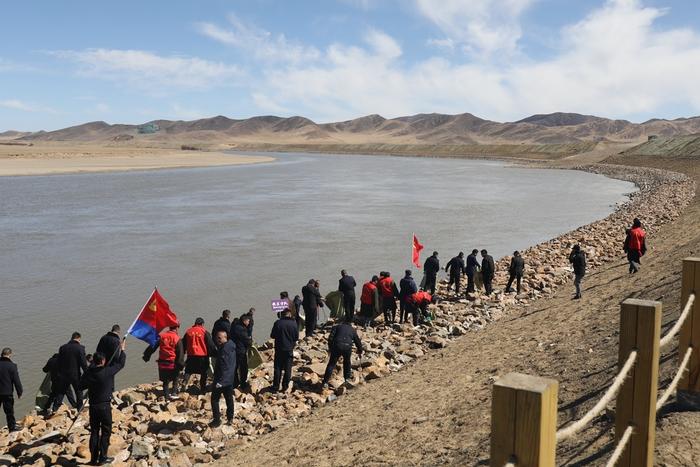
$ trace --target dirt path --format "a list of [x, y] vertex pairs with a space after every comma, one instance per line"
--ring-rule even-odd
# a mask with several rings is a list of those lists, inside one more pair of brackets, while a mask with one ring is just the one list
[[[245, 445], [220, 461], [217, 465], [488, 465], [491, 387], [494, 377], [513, 371], [555, 378], [560, 381], [559, 425], [577, 417], [593, 405], [616, 373], [619, 317], [619, 303], [630, 296], [664, 302], [664, 329], [678, 316], [680, 265], [683, 257], [700, 254], [700, 200], [697, 196], [681, 218], [666, 226], [653, 238], [640, 275], [628, 276], [624, 259], [598, 269], [586, 279], [583, 301], [571, 301], [571, 289], [563, 286], [553, 298], [543, 300], [480, 331], [468, 334], [444, 349], [430, 353], [402, 371], [362, 386], [337, 401], [316, 411], [311, 415]], [[657, 464], [672, 466], [700, 465], [700, 414], [673, 412], [672, 404], [658, 419], [657, 444]], [[605, 462], [612, 449], [612, 422], [601, 417], [574, 442], [560, 444], [557, 455], [559, 465], [598, 465]], [[613, 157], [611, 162], [665, 168], [686, 173], [698, 179], [700, 175], [699, 159], [681, 161], [640, 158]], [[677, 366], [676, 351], [663, 355], [661, 386], [666, 385]]]

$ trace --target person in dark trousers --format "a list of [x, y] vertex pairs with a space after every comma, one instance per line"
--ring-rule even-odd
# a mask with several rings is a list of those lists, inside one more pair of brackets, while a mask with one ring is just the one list
[[[43, 408], [45, 413], [46, 418], [50, 417], [53, 413], [53, 406], [56, 402], [61, 382], [59, 374], [58, 357], [58, 353], [55, 353], [47, 362], [42, 369], [43, 372], [49, 374], [51, 382], [51, 391], [46, 404]], [[69, 390], [66, 394], [71, 405], [75, 406], [75, 399], [71, 390]], [[62, 400], [58, 402], [59, 407], [62, 402]]]
[[[269, 389], [275, 393], [281, 390], [285, 392], [288, 388], [291, 376], [293, 357], [293, 352], [299, 337], [298, 329], [294, 320], [291, 315], [291, 310], [285, 309], [282, 314], [282, 318], [276, 321], [272, 328], [270, 336], [275, 342], [273, 386]], [[280, 380], [283, 385], [280, 387]]]
[[642, 228], [641, 221], [635, 217], [632, 228], [628, 229], [623, 249], [626, 253], [629, 264], [629, 273], [637, 273], [641, 266], [641, 257], [645, 254], [647, 249], [645, 240], [646, 236], [646, 232]]
[[574, 275], [575, 294], [574, 299], [579, 299], [582, 297], [581, 290], [581, 283], [585, 275], [586, 269], [586, 261], [585, 254], [578, 244], [573, 247], [569, 256], [569, 260], [573, 267]]
[[396, 316], [396, 300], [399, 296], [399, 292], [395, 282], [394, 281], [389, 272], [382, 271], [380, 274], [380, 279], [377, 285], [381, 301], [381, 306], [384, 316], [384, 323], [387, 325], [395, 322]]
[[83, 375], [80, 381], [80, 390], [87, 389], [89, 400], [90, 435], [89, 446], [91, 457], [91, 465], [101, 465], [111, 463], [114, 459], [107, 457], [112, 429], [112, 413], [111, 404], [114, 376], [124, 368], [126, 360], [126, 340], [121, 340], [120, 351], [114, 365], [106, 366], [108, 356], [98, 352], [93, 355], [93, 365]]
[[512, 293], [513, 291], [512, 287], [511, 287], [514, 280], [516, 281], [516, 293], [520, 295], [521, 289], [521, 282], [524, 274], [525, 264], [524, 260], [521, 255], [519, 251], [514, 251], [509, 268], [509, 278], [506, 289], [506, 293]]
[[486, 249], [482, 249], [481, 252], [482, 258], [481, 269], [483, 277], [483, 281], [486, 295], [490, 295], [492, 293], [493, 289], [492, 283], [495, 275], [495, 263], [493, 257], [489, 255]]
[[318, 308], [324, 306], [323, 300], [318, 288], [316, 286], [316, 282], [314, 279], [310, 279], [307, 284], [302, 289], [302, 303], [305, 315], [305, 331], [306, 337], [313, 336], [317, 324]]
[[400, 323], [402, 323], [408, 319], [408, 312], [406, 309], [406, 299], [411, 295], [418, 291], [418, 288], [412, 276], [412, 270], [405, 270], [405, 276], [401, 279], [400, 284], [399, 298], [400, 304]]
[[430, 303], [435, 303], [435, 296], [430, 294], [426, 291], [420, 290], [408, 297], [406, 301], [407, 312], [412, 314], [413, 325], [416, 326], [427, 318], [428, 315], [427, 308]]
[[343, 375], [346, 383], [350, 382], [352, 377], [351, 356], [353, 343], [355, 344], [359, 356], [362, 355], [363, 349], [361, 341], [355, 329], [350, 322], [347, 321], [336, 325], [331, 329], [328, 340], [330, 358], [326, 368], [323, 380], [323, 389], [328, 389], [328, 384], [339, 358], [343, 358]]
[[290, 308], [297, 323], [299, 331], [304, 327], [303, 319], [301, 315], [301, 311], [303, 308], [303, 303], [301, 298], [299, 295], [295, 295], [293, 302], [294, 308]]
[[466, 262], [465, 273], [467, 277], [467, 293], [475, 293], [475, 283], [474, 279], [475, 275], [478, 271], [480, 269], [480, 265], [477, 257], [478, 251], [477, 249], [473, 249], [470, 255], [467, 256]]
[[378, 290], [377, 286], [379, 279], [375, 274], [370, 281], [366, 282], [363, 286], [360, 303], [360, 313], [364, 326], [367, 327], [371, 323], [374, 318], [376, 309], [379, 302]]
[[254, 319], [254, 315], [256, 311], [255, 307], [251, 307], [246, 314], [249, 316], [249, 323], [247, 327], [248, 334], [251, 339], [253, 335]]
[[155, 345], [147, 347], [142, 357], [145, 362], [148, 362], [155, 351], [159, 348], [158, 367], [159, 378], [163, 385], [163, 393], [166, 400], [175, 398], [178, 390], [177, 386], [177, 382], [179, 374], [184, 365], [184, 349], [183, 340], [179, 337], [178, 332], [179, 326], [171, 326], [167, 331], [160, 334], [158, 341]]
[[213, 419], [209, 426], [213, 427], [217, 427], [221, 425], [221, 417], [219, 405], [221, 396], [223, 395], [226, 403], [226, 415], [228, 424], [232, 424], [234, 413], [234, 401], [233, 397], [234, 383], [236, 376], [236, 346], [233, 342], [229, 340], [225, 331], [219, 331], [216, 335], [216, 343], [217, 349], [213, 380], [213, 385], [211, 397], [211, 403]]
[[4, 348], [0, 354], [0, 405], [2, 405], [6, 418], [8, 430], [11, 432], [18, 430], [14, 413], [14, 393], [16, 392], [18, 399], [22, 398], [23, 388], [19, 376], [17, 365], [11, 360], [13, 351], [9, 348]]
[[452, 258], [446, 265], [445, 270], [449, 272], [449, 280], [447, 288], [449, 290], [453, 283], [455, 286], [455, 293], [459, 294], [461, 275], [465, 269], [464, 254], [463, 252], [459, 252], [457, 256]]
[[341, 270], [341, 277], [339, 280], [338, 290], [343, 293], [343, 302], [345, 311], [345, 315], [351, 323], [354, 319], [355, 305], [356, 299], [355, 292], [356, 282], [353, 276], [347, 274], [346, 270]]
[[183, 345], [187, 357], [185, 365], [184, 383], [183, 391], [186, 387], [192, 374], [196, 374], [200, 376], [200, 394], [206, 393], [207, 373], [209, 369], [209, 357], [214, 355], [216, 351], [214, 342], [210, 334], [204, 327], [204, 318], [198, 317], [195, 321], [194, 325], [187, 330], [183, 337]]
[[230, 336], [236, 347], [237, 368], [236, 375], [234, 382], [234, 388], [237, 387], [241, 389], [248, 387], [248, 369], [247, 354], [253, 343], [252, 337], [248, 334], [248, 327], [250, 324], [250, 315], [244, 314], [237, 320], [235, 320], [231, 327]]
[[[229, 333], [231, 328], [232, 322], [231, 324], [230, 317], [231, 313], [229, 309], [222, 310], [222, 316], [216, 320], [213, 326], [211, 333], [212, 336], [215, 336], [218, 332], [222, 330]], [[228, 337], [230, 338], [230, 333]]]
[[74, 332], [71, 337], [70, 341], [59, 348], [58, 357], [59, 378], [60, 382], [56, 399], [53, 406], [53, 412], [57, 411], [64, 397], [71, 387], [75, 395], [75, 403], [74, 407], [80, 410], [83, 404], [83, 394], [80, 388], [80, 382], [81, 376], [88, 368], [84, 346], [80, 344], [81, 336], [80, 332]]
[[423, 287], [426, 290], [430, 290], [433, 295], [436, 287], [437, 275], [440, 270], [440, 265], [438, 257], [438, 252], [434, 251], [430, 257], [426, 259], [424, 263], [424, 267], [425, 283]]

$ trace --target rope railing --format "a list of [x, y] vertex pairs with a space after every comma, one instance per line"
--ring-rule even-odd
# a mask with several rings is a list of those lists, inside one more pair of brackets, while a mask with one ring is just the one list
[[622, 455], [632, 435], [634, 430], [632, 425], [629, 425], [625, 430], [613, 453], [611, 457], [606, 464], [606, 467], [614, 467], [617, 463]]
[[656, 404], [656, 412], [667, 402], [667, 400], [671, 397], [677, 386], [683, 374], [687, 371], [687, 367], [693, 352], [694, 348], [689, 346], [681, 362], [679, 369], [668, 387], [663, 394], [659, 399]]
[[695, 300], [695, 294], [693, 293], [688, 296], [686, 304], [681, 314], [676, 322], [672, 328], [661, 338], [660, 343], [660, 348], [663, 348], [672, 342], [672, 341], [675, 336], [680, 330], [682, 326], [689, 314]]
[[557, 431], [556, 436], [557, 441], [561, 441], [571, 437], [586, 427], [586, 425], [604, 410], [606, 406], [610, 403], [617, 394], [634, 365], [637, 358], [637, 351], [631, 351], [624, 365], [609, 388], [596, 405], [591, 409], [581, 418], [572, 424]]

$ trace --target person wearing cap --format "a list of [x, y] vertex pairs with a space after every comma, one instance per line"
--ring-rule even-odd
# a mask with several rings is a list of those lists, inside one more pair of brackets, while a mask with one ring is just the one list
[[9, 348], [4, 348], [0, 355], [0, 402], [5, 414], [9, 432], [17, 431], [17, 426], [14, 411], [14, 393], [16, 392], [18, 398], [22, 398], [23, 388], [19, 377], [17, 365], [11, 360], [13, 351]]
[[466, 262], [465, 273], [467, 277], [467, 293], [475, 293], [475, 275], [478, 271], [480, 269], [480, 265], [477, 256], [479, 252], [477, 249], [473, 249], [470, 255], [467, 256]]
[[440, 265], [438, 257], [438, 252], [434, 251], [430, 257], [428, 257], [424, 263], [424, 270], [425, 280], [424, 289], [431, 291], [431, 295], [435, 293], [436, 282], [437, 280], [437, 275], [440, 270]]
[[400, 323], [402, 323], [408, 319], [408, 312], [406, 309], [406, 298], [418, 291], [418, 288], [412, 276], [412, 271], [408, 268], [405, 272], [405, 276], [401, 279], [399, 284], [400, 288], [399, 294], [400, 310]]
[[192, 374], [196, 374], [200, 376], [200, 394], [206, 393], [207, 375], [210, 366], [209, 355], [215, 355], [215, 345], [210, 333], [204, 327], [204, 318], [198, 317], [195, 321], [194, 325], [188, 329], [183, 337], [183, 345], [187, 358], [185, 366], [184, 385], [185, 390]]
[[159, 348], [159, 357], [157, 361], [159, 378], [163, 385], [163, 392], [165, 400], [176, 398], [177, 390], [177, 381], [180, 371], [184, 365], [184, 345], [178, 334], [179, 325], [170, 327], [167, 331], [159, 335], [159, 339], [155, 345], [146, 348], [142, 357], [145, 362], [148, 362], [155, 351]]
[[511, 286], [515, 279], [516, 283], [516, 293], [520, 295], [521, 289], [521, 283], [524, 273], [525, 263], [519, 251], [515, 250], [513, 254], [509, 268], [509, 279], [506, 288], [506, 293], [513, 293], [513, 290]]
[[243, 389], [247, 387], [248, 369], [247, 354], [253, 343], [252, 337], [248, 333], [251, 317], [247, 313], [240, 316], [239, 320], [235, 320], [231, 327], [230, 333], [230, 337], [236, 348], [236, 376], [234, 382], [234, 388], [237, 387]]

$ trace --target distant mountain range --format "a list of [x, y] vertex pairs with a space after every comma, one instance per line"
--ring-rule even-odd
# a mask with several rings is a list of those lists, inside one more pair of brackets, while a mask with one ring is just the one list
[[431, 113], [388, 119], [376, 114], [341, 122], [319, 124], [300, 116], [285, 118], [274, 116], [261, 116], [244, 119], [235, 119], [219, 116], [190, 121], [157, 120], [140, 125], [110, 124], [102, 121], [92, 122], [55, 131], [27, 133], [11, 132], [0, 133], [6, 139], [16, 135], [16, 140], [27, 141], [119, 142], [131, 141], [196, 142], [206, 143], [341, 144], [379, 143], [398, 144], [554, 144], [599, 141], [622, 142], [642, 142], [652, 135], [670, 136], [700, 133], [700, 117], [682, 118], [672, 120], [654, 119], [638, 124], [623, 120], [616, 120], [573, 113], [558, 113], [534, 115], [515, 122], [502, 123], [483, 119], [468, 113], [453, 115]]

